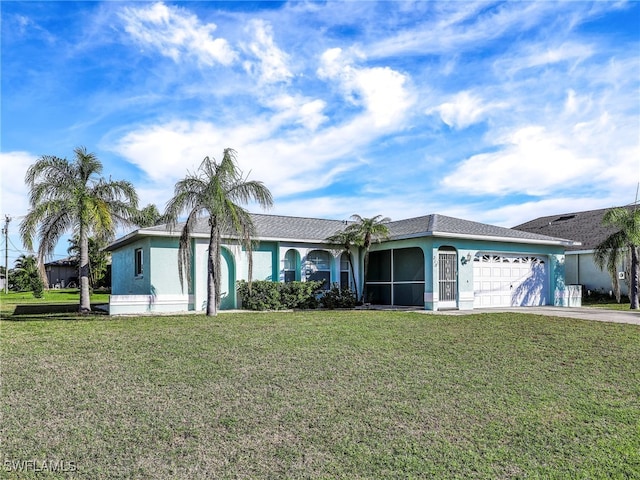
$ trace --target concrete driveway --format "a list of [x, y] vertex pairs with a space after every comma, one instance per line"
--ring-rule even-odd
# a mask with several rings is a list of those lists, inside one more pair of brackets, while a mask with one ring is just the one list
[[589, 307], [564, 307], [544, 306], [542, 307], [524, 307], [504, 308], [476, 309], [464, 311], [454, 310], [446, 310], [434, 312], [424, 311], [426, 313], [430, 313], [448, 315], [464, 315], [484, 313], [509, 312], [525, 313], [558, 317], [600, 321], [618, 323], [624, 323], [640, 325], [640, 310], [631, 310], [625, 311], [611, 310]]

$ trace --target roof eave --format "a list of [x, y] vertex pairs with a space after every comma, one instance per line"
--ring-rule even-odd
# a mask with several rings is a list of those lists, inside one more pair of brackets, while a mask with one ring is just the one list
[[181, 233], [177, 231], [164, 231], [152, 230], [140, 229], [132, 232], [116, 240], [108, 245], [103, 249], [106, 251], [113, 251], [116, 249], [133, 242], [140, 237], [178, 237]]
[[[165, 231], [140, 229], [126, 235], [106, 246], [104, 250], [109, 251], [113, 251], [134, 241], [139, 238], [148, 237], [179, 237], [181, 232], [176, 230], [172, 231], [166, 230]], [[304, 243], [327, 244], [332, 244], [322, 239], [287, 238], [287, 239], [272, 237], [263, 237], [257, 236], [252, 239], [257, 242], [281, 242]], [[196, 232], [191, 234], [191, 238], [204, 239], [209, 239], [209, 233]], [[233, 237], [226, 237], [225, 240], [231, 240]]]
[[576, 241], [561, 239], [555, 239], [551, 238], [547, 239], [533, 239], [485, 235], [463, 234], [444, 232], [434, 232], [431, 234], [435, 237], [454, 238], [460, 238], [476, 240], [493, 241], [500, 241], [510, 243], [520, 243], [546, 245], [565, 246], [565, 247], [581, 245], [581, 243]]

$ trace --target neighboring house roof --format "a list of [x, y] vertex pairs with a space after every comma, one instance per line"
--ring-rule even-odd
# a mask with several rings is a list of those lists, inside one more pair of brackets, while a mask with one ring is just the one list
[[77, 260], [73, 257], [67, 257], [60, 259], [45, 263], [45, 267], [59, 266], [63, 267], [70, 266], [74, 266], [77, 264]]
[[[577, 245], [570, 246], [566, 249], [569, 251], [593, 250], [596, 246], [616, 231], [616, 227], [607, 227], [602, 224], [602, 218], [612, 208], [593, 210], [541, 217], [535, 219], [512, 228], [527, 232], [565, 238], [571, 238], [581, 243]], [[628, 206], [626, 208], [632, 209], [638, 207]]]
[[[501, 227], [435, 214], [391, 222], [387, 224], [390, 231], [389, 240], [412, 238], [426, 236], [475, 239], [540, 244], [571, 246], [573, 242], [564, 238], [556, 238], [546, 235]], [[322, 243], [328, 237], [342, 230], [352, 222], [341, 220], [334, 220], [261, 214], [251, 214], [257, 232], [256, 240], [283, 240]], [[135, 231], [117, 240], [108, 246], [106, 250], [114, 250], [141, 236], [179, 236], [183, 224], [178, 224], [173, 231], [169, 231], [167, 225], [160, 225]], [[210, 231], [206, 217], [199, 220], [193, 231], [193, 237], [208, 237]]]

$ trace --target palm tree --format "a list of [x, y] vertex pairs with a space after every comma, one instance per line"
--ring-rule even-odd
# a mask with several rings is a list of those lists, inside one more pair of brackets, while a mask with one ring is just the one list
[[40, 274], [38, 266], [38, 261], [34, 255], [26, 255], [22, 254], [15, 260], [12, 278], [14, 289], [21, 291], [29, 290], [34, 282], [40, 278]]
[[131, 182], [106, 180], [99, 176], [103, 167], [96, 155], [88, 152], [85, 147], [76, 147], [74, 151], [74, 159], [70, 161], [53, 156], [42, 156], [27, 171], [25, 181], [30, 189], [30, 210], [21, 223], [20, 232], [24, 244], [28, 249], [32, 249], [34, 237], [39, 240], [38, 257], [41, 262], [52, 253], [61, 236], [71, 230], [78, 235], [80, 252], [79, 267], [80, 299], [79, 312], [90, 312], [88, 237], [92, 235], [98, 239], [105, 240], [113, 238], [118, 224], [127, 225], [137, 206], [137, 195]]
[[631, 309], [639, 309], [639, 280], [640, 268], [638, 260], [638, 247], [640, 247], [640, 211], [635, 206], [633, 209], [617, 208], [610, 210], [603, 216], [603, 225], [615, 227], [619, 230], [612, 234], [595, 247], [594, 260], [601, 270], [606, 267], [611, 274], [615, 290], [619, 292], [617, 272], [617, 267], [624, 256], [629, 253], [631, 259], [629, 296]]
[[188, 210], [187, 218], [182, 228], [179, 245], [178, 264], [181, 286], [185, 275], [190, 289], [191, 279], [189, 274], [192, 252], [190, 237], [198, 219], [207, 212], [209, 216], [208, 221], [210, 231], [208, 258], [207, 301], [206, 315], [216, 315], [220, 302], [220, 260], [222, 235], [228, 235], [237, 239], [245, 248], [249, 257], [249, 270], [251, 270], [252, 237], [256, 234], [250, 213], [238, 204], [254, 201], [264, 208], [272, 207], [273, 202], [271, 192], [260, 181], [249, 181], [238, 167], [236, 161], [236, 153], [233, 149], [225, 148], [220, 164], [206, 156], [195, 174], [189, 174], [175, 185], [174, 197], [168, 202], [165, 212], [170, 228], [175, 228], [179, 215]]
[[371, 244], [375, 242], [379, 242], [383, 239], [388, 238], [389, 230], [386, 224], [391, 221], [390, 218], [380, 215], [370, 218], [361, 217], [360, 215], [355, 214], [351, 216], [351, 220], [355, 222], [348, 226], [345, 230], [353, 234], [357, 240], [355, 243], [364, 249], [364, 266], [363, 270], [364, 278], [362, 296], [361, 301], [364, 303], [366, 299], [367, 289], [367, 278], [369, 258], [369, 252]]
[[148, 204], [147, 206], [138, 211], [133, 220], [136, 225], [143, 228], [150, 227], [166, 223], [166, 219], [158, 210], [155, 204]]
[[325, 240], [332, 243], [342, 245], [342, 250], [347, 256], [355, 292], [355, 298], [358, 299], [358, 290], [356, 282], [351, 250], [352, 247], [358, 243], [358, 234], [353, 230], [346, 230], [336, 232], [335, 234], [328, 237]]

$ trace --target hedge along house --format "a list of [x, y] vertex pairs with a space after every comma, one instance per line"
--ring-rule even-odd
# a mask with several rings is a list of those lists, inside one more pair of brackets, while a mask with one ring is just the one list
[[[409, 306], [433, 310], [453, 308], [464, 310], [488, 307], [549, 305], [568, 305], [564, 277], [564, 250], [572, 241], [439, 215], [429, 215], [387, 223], [391, 234], [388, 239], [371, 247], [368, 274], [366, 302], [378, 305]], [[132, 314], [150, 312], [203, 311], [206, 299], [208, 227], [205, 219], [192, 235], [193, 259], [191, 267], [191, 291], [181, 288], [178, 271], [178, 249], [180, 225], [171, 233], [165, 225], [137, 230], [113, 242], [108, 248], [112, 253], [112, 294], [110, 300], [110, 314]], [[253, 214], [257, 244], [253, 252], [252, 280], [288, 281], [325, 280], [325, 289], [334, 284], [352, 288], [348, 260], [340, 245], [329, 245], [325, 239], [346, 227], [348, 222], [332, 220]], [[234, 309], [240, 306], [235, 287], [237, 280], [248, 279], [249, 257], [236, 242], [223, 240], [222, 261], [221, 309]], [[362, 291], [363, 252], [353, 247], [353, 260], [358, 291]]]

